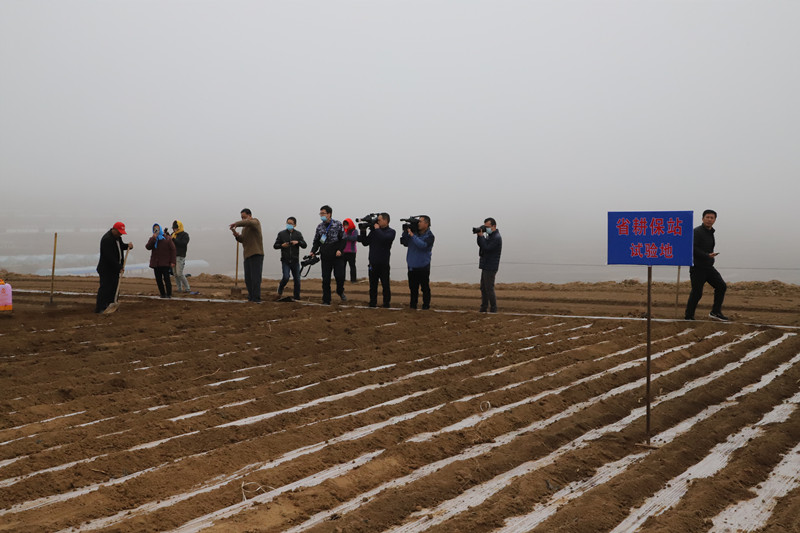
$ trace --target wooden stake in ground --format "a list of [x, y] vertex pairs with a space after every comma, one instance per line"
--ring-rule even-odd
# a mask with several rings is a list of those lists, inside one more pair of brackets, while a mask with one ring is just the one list
[[237, 239], [236, 244], [236, 259], [235, 276], [234, 287], [231, 288], [231, 297], [239, 297], [242, 295], [242, 291], [240, 287], [238, 287], [238, 277], [239, 255], [239, 242]]
[[127, 249], [124, 257], [122, 271], [120, 278], [117, 285], [114, 302], [113, 302], [102, 312], [105, 314], [109, 314], [113, 313], [118, 309], [119, 305], [118, 299], [120, 290], [121, 280], [124, 274], [124, 271], [127, 260], [129, 249]]
[[54, 235], [54, 242], [53, 257], [51, 273], [51, 286], [49, 303], [45, 305], [49, 307], [53, 307], [56, 305], [53, 300], [54, 294], [54, 286], [55, 274], [54, 276], [56, 260], [57, 242], [57, 231]]

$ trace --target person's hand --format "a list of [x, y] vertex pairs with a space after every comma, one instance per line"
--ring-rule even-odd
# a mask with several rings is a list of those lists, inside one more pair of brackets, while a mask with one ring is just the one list
[[235, 232], [235, 223], [231, 223], [229, 226], [229, 229]]
[[710, 253], [709, 256], [713, 258], [714, 257], [715, 257], [720, 254], [717, 252], [713, 252], [715, 253]]
[[171, 263], [170, 266], [170, 267], [174, 269], [176, 266], [176, 264], [175, 263]]
[[289, 242], [285, 242], [280, 245], [285, 248], [285, 247], [289, 247], [290, 245], [290, 243]]
[[124, 272], [124, 268], [120, 269], [120, 274], [123, 274]]
[[336, 257], [341, 257], [342, 253], [340, 250], [337, 250], [336, 255]]
[[411, 228], [407, 228], [407, 232], [409, 236], [413, 236], [413, 230], [412, 232]]
[[316, 253], [314, 252], [310, 252], [309, 254], [312, 258], [315, 257], [316, 257]]
[[380, 225], [377, 223], [374, 224], [374, 229], [376, 230], [380, 228]]
[[299, 241], [295, 240], [291, 241], [290, 240], [291, 245], [298, 245], [299, 243]]
[[128, 243], [128, 250], [132, 250], [134, 247], [133, 243]]

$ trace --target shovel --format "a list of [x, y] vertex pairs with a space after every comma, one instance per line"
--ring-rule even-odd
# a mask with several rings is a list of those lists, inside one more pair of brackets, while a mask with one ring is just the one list
[[242, 289], [238, 286], [239, 254], [239, 246], [240, 244], [238, 240], [236, 242], [236, 270], [234, 286], [230, 288], [230, 293], [232, 297], [241, 297], [242, 293]]
[[124, 258], [122, 267], [123, 271], [118, 282], [115, 295], [115, 300], [102, 312], [105, 314], [109, 314], [113, 313], [118, 309], [119, 305], [118, 301], [122, 275], [124, 275], [124, 271], [127, 260], [129, 249], [127, 249]]

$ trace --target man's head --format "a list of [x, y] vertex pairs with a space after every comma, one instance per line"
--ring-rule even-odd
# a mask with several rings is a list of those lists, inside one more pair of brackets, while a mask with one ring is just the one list
[[702, 224], [705, 228], [710, 229], [715, 222], [717, 217], [717, 213], [713, 210], [708, 209], [703, 212]]
[[112, 234], [116, 237], [126, 234], [125, 225], [121, 222], [116, 222], [112, 227]]
[[332, 208], [328, 205], [324, 205], [320, 208], [320, 212], [319, 214], [321, 219], [325, 221], [330, 221], [332, 216]]
[[296, 218], [294, 217], [288, 217], [286, 220], [287, 228], [290, 224], [293, 228], [296, 227]]
[[241, 210], [241, 219], [243, 220], [247, 220], [251, 218], [252, 218], [252, 213], [250, 209], [246, 208], [245, 208]]
[[377, 222], [380, 228], [384, 228], [388, 227], [390, 220], [390, 215], [384, 212], [379, 214], [377, 218]]
[[430, 217], [426, 215], [421, 215], [417, 218], [419, 219], [418, 227], [420, 232], [424, 232], [428, 230], [430, 226]]
[[484, 220], [484, 225], [485, 225], [492, 228], [493, 230], [496, 229], [496, 221], [493, 217], [489, 217]]

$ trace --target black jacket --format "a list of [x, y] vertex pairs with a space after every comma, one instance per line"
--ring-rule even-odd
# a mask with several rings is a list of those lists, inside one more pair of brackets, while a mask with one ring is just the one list
[[708, 254], [713, 253], [715, 245], [714, 228], [706, 229], [702, 224], [694, 228], [693, 239], [693, 260], [695, 267], [703, 267], [708, 268], [714, 265], [715, 259]]
[[[301, 232], [297, 230], [290, 231], [285, 229], [278, 233], [273, 248], [281, 250], [281, 261], [290, 263], [299, 262], [300, 258], [299, 248], [305, 249], [307, 245]], [[291, 245], [287, 247], [283, 248], [281, 244], [293, 241], [298, 241], [298, 245]]]
[[389, 265], [390, 261], [391, 247], [396, 236], [395, 230], [387, 226], [386, 228], [371, 229], [362, 239], [362, 243], [369, 248], [368, 260], [370, 265], [381, 266]]
[[186, 257], [187, 249], [188, 244], [190, 240], [189, 234], [185, 231], [172, 235], [172, 239], [176, 249], [176, 256], [181, 257]]
[[127, 250], [128, 244], [123, 242], [121, 237], [114, 237], [112, 230], [108, 230], [101, 239], [100, 246], [100, 256], [96, 271], [101, 274], [106, 274], [119, 273], [123, 266], [124, 256], [125, 250]]
[[479, 267], [481, 270], [494, 271], [499, 271], [500, 258], [502, 249], [502, 239], [499, 231], [496, 230], [490, 234], [484, 237], [479, 235], [477, 237], [477, 243], [479, 247]]

